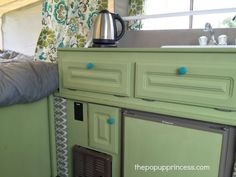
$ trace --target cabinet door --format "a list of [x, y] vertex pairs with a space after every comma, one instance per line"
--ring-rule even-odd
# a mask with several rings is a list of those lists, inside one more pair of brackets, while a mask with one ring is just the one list
[[118, 136], [119, 130], [119, 122], [120, 112], [118, 108], [111, 107], [99, 105], [91, 104], [89, 104], [89, 146], [94, 148], [96, 149], [100, 149], [109, 152], [114, 153], [118, 153], [118, 146], [119, 134]]
[[117, 60], [110, 60], [108, 56], [100, 53], [65, 53], [67, 52], [61, 54], [62, 61], [62, 65], [61, 69], [62, 71], [61, 75], [62, 83], [61, 87], [65, 89], [69, 89], [92, 92], [109, 94], [123, 96], [131, 96], [131, 85], [133, 78], [133, 65], [131, 62], [123, 61], [119, 61], [119, 54], [113, 55], [113, 57], [117, 57]]
[[[178, 60], [178, 62], [172, 62], [164, 58], [159, 57], [157, 61], [147, 62], [144, 63], [140, 62], [136, 64], [136, 78], [135, 97], [144, 99], [157, 100], [171, 102], [175, 102], [196, 105], [218, 108], [229, 109], [235, 109], [236, 99], [235, 95], [233, 93], [235, 89], [234, 84], [236, 78], [236, 74], [235, 69], [231, 64], [226, 62], [223, 66], [223, 64], [213, 60], [208, 62], [214, 63], [214, 65], [206, 64], [204, 67], [203, 62], [197, 62], [190, 58], [186, 60], [187, 57], [183, 57]], [[223, 56], [221, 60], [224, 60]]]

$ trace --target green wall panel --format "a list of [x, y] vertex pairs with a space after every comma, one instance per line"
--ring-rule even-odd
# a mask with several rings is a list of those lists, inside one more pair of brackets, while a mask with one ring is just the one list
[[50, 155], [49, 132], [49, 122], [48, 103], [48, 99], [47, 98], [31, 104], [16, 105], [0, 108], [0, 177], [51, 177]]

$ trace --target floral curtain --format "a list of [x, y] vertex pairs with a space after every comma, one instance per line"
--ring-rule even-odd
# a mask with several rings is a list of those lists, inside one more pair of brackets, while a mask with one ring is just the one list
[[57, 47], [82, 47], [84, 46], [92, 24], [92, 18], [97, 15], [100, 10], [108, 8], [108, 0], [45, 0], [43, 4], [42, 16], [43, 16], [42, 22], [43, 26], [41, 33], [39, 37], [36, 49], [35, 56], [35, 60], [39, 60], [51, 62], [57, 62]]
[[[144, 11], [145, 0], [129, 0], [129, 11], [128, 15], [130, 16], [141, 15], [145, 12]], [[140, 30], [142, 28], [142, 24], [141, 20], [133, 20], [135, 21], [130, 21], [128, 25], [128, 29], [133, 30]]]

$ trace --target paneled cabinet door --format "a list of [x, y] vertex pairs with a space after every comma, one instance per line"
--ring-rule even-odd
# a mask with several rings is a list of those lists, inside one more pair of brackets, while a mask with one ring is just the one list
[[118, 153], [119, 130], [120, 124], [119, 122], [120, 112], [119, 108], [105, 106], [93, 104], [89, 104], [88, 110], [89, 118], [89, 146], [96, 149], [101, 150], [112, 153]]
[[131, 85], [133, 82], [133, 63], [125, 61], [120, 61], [120, 54], [114, 54], [111, 56], [117, 58], [117, 60], [111, 60], [109, 54], [105, 53], [98, 52], [98, 53], [69, 52], [64, 52], [60, 54], [61, 58], [61, 89], [69, 89], [90, 92], [109, 94], [113, 95], [126, 96], [130, 96], [132, 92]]
[[155, 62], [146, 63], [138, 62], [136, 65], [136, 78], [135, 97], [144, 99], [157, 100], [169, 102], [173, 102], [217, 108], [228, 109], [235, 110], [236, 101], [234, 91], [234, 84], [236, 76], [235, 68], [229, 63], [222, 64], [212, 59], [212, 63], [215, 65], [205, 64], [205, 66], [201, 63], [194, 62], [190, 57], [188, 62], [183, 56], [182, 58], [178, 60], [181, 63], [171, 63], [170, 61], [159, 58], [159, 60]]

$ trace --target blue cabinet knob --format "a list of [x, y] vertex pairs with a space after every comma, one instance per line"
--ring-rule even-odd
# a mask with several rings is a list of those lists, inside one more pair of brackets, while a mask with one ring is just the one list
[[93, 69], [94, 68], [94, 64], [92, 63], [88, 63], [87, 65], [87, 69]]
[[178, 74], [183, 75], [187, 74], [188, 72], [188, 68], [186, 67], [180, 67], [178, 70]]
[[107, 122], [110, 126], [111, 125], [115, 124], [115, 118], [111, 117], [108, 119], [107, 118]]

